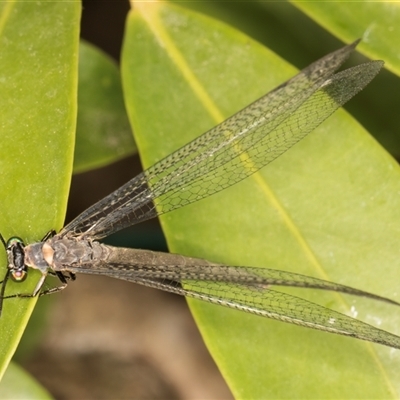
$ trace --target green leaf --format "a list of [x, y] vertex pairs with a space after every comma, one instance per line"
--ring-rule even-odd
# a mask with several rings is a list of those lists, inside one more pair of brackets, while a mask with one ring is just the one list
[[[341, 2], [339, 7], [327, 2], [259, 2], [211, 2], [201, 1], [178, 3], [192, 9], [198, 10], [233, 26], [262, 43], [295, 65], [300, 68], [310, 63], [331, 49], [339, 48], [341, 44], [332, 34], [348, 42], [363, 36], [367, 33], [370, 20], [360, 29], [355, 29], [364, 19], [366, 9], [378, 9], [377, 13], [373, 12], [373, 22], [379, 25], [379, 35], [375, 38], [374, 31], [365, 37], [359, 46], [359, 50], [370, 57], [398, 63], [396, 54], [397, 33], [392, 31], [398, 29], [399, 24], [393, 23], [399, 10], [391, 3], [368, 2]], [[400, 79], [387, 71], [383, 71], [371, 84], [371, 89], [358, 95], [357, 100], [345, 106], [396, 159], [400, 159], [400, 121], [397, 110], [397, 94], [400, 90]], [[336, 23], [329, 26], [322, 21], [335, 18]], [[352, 31], [352, 35], [345, 36], [340, 33], [344, 30]], [[378, 37], [381, 43], [373, 45]], [[388, 48], [390, 51], [380, 51]]]
[[[399, 220], [400, 170], [394, 160], [345, 112], [340, 111], [309, 136], [265, 169], [237, 185], [209, 198], [161, 218], [171, 251], [233, 265], [262, 266], [297, 272], [342, 283], [395, 299], [397, 295]], [[244, 35], [217, 21], [166, 3], [136, 2], [128, 20], [122, 62], [123, 82], [128, 112], [142, 159], [147, 167], [242, 108], [293, 75], [296, 70], [268, 50]], [[399, 398], [400, 390], [397, 374], [400, 352], [381, 346], [285, 324], [191, 300], [191, 308], [208, 347], [236, 397], [245, 398]], [[393, 307], [364, 299], [344, 297], [324, 292], [288, 289], [291, 293], [351, 315], [399, 335], [400, 312]]]
[[81, 42], [79, 57], [78, 107], [77, 134], [74, 164], [74, 172], [80, 172], [99, 167], [131, 154], [136, 150], [125, 109], [118, 67], [113, 60], [97, 48], [85, 42]]
[[362, 36], [363, 40], [360, 44], [360, 51], [369, 57], [383, 59], [387, 68], [398, 75], [400, 75], [400, 60], [398, 56], [398, 46], [393, 45], [397, 43], [400, 36], [400, 10], [397, 4], [388, 2], [352, 2], [342, 1], [340, 4], [327, 1], [303, 2], [292, 1], [293, 4], [300, 9], [325, 28], [344, 41], [350, 42]]
[[[369, 58], [385, 60], [385, 68], [400, 76], [400, 61], [398, 55], [398, 39], [400, 32], [400, 11], [396, 4], [385, 2], [341, 2], [339, 7], [335, 4], [324, 1], [303, 3], [292, 1], [293, 5], [306, 14], [314, 21], [337, 37], [348, 42], [358, 38], [363, 37], [358, 50]], [[374, 90], [370, 90], [371, 96], [363, 95], [363, 101], [356, 105], [352, 104], [346, 108], [359, 118], [363, 125], [367, 127], [377, 140], [398, 159], [400, 154], [399, 120], [397, 110], [398, 98], [397, 94], [400, 90], [400, 80], [388, 72], [382, 74], [372, 84]], [[320, 34], [315, 33], [314, 37], [320, 42]], [[304, 27], [299, 24], [293, 24], [299, 26]]]
[[[71, 174], [76, 118], [78, 40], [80, 12], [80, 2], [63, 2], [62, 1], [4, 2], [0, 4], [0, 107], [1, 111], [0, 128], [2, 137], [0, 149], [0, 168], [2, 175], [0, 190], [1, 201], [0, 230], [5, 239], [17, 235], [27, 242], [39, 241], [50, 229], [59, 229], [63, 224]], [[0, 376], [2, 376], [17, 345], [37, 299], [5, 299], [3, 312], [0, 321], [0, 351], [1, 359]], [[21, 293], [32, 293], [40, 274], [32, 270], [24, 283], [8, 282], [6, 294]], [[2, 255], [1, 276], [5, 275], [6, 260]]]
[[0, 398], [5, 399], [21, 400], [28, 399], [32, 400], [36, 399], [43, 400], [52, 399], [49, 393], [25, 371], [15, 363], [10, 363], [9, 367], [0, 383]]

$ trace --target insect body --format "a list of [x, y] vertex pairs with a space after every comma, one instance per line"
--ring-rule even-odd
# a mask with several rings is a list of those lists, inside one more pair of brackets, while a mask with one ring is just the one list
[[[272, 286], [291, 286], [330, 290], [399, 304], [391, 300], [346, 286], [303, 275], [273, 269], [223, 265], [204, 260], [173, 254], [108, 246], [97, 241], [126, 227], [184, 206], [216, 193], [244, 179], [278, 157], [304, 137], [371, 81], [384, 64], [380, 61], [371, 61], [335, 74], [335, 72], [350, 55], [358, 41], [324, 57], [306, 68], [293, 78], [212, 129], [143, 172], [112, 193], [89, 208], [56, 234], [51, 232], [41, 242], [25, 245], [20, 238], [1, 239], [8, 255], [8, 268], [0, 293], [0, 311], [3, 299], [10, 297], [29, 297], [61, 291], [77, 273], [105, 275], [183, 295], [266, 317], [400, 348], [400, 337], [305, 300], [275, 290]], [[18, 282], [25, 280], [29, 268], [40, 270], [42, 276], [33, 293], [6, 295], [5, 290], [9, 277]], [[61, 283], [57, 288], [41, 290], [48, 274], [57, 276]]]

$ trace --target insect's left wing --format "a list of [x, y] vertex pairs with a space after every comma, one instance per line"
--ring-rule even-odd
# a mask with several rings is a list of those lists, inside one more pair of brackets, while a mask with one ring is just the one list
[[271, 269], [244, 267], [232, 267], [215, 264], [202, 260], [202, 265], [193, 264], [194, 259], [172, 254], [148, 252], [143, 251], [142, 263], [129, 264], [129, 260], [135, 259], [135, 249], [117, 249], [111, 257], [111, 263], [99, 263], [70, 268], [71, 272], [104, 275], [132, 282], [235, 309], [265, 317], [319, 330], [353, 337], [400, 349], [400, 337], [345, 315], [322, 306], [271, 288], [271, 286], [287, 286], [330, 290], [379, 300], [399, 305], [397, 302], [346, 286], [294, 273]]

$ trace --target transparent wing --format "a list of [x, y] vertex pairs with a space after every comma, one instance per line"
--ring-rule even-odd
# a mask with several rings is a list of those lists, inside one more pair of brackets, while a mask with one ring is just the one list
[[73, 268], [73, 272], [105, 275], [197, 299], [265, 317], [323, 331], [349, 336], [385, 345], [396, 348], [400, 348], [400, 337], [340, 313], [300, 298], [270, 288], [271, 285], [280, 286], [292, 286], [308, 288], [316, 288], [330, 290], [368, 297], [399, 305], [394, 301], [349, 287], [310, 277], [283, 271], [260, 268], [220, 266], [215, 264], [205, 265], [162, 266], [150, 265], [125, 265], [109, 264], [97, 265], [94, 269], [92, 264], [85, 267]]
[[154, 165], [102, 200], [92, 206], [70, 223], [60, 232], [60, 236], [80, 236], [98, 239], [139, 222], [176, 209], [209, 196], [238, 182], [252, 174], [279, 156], [314, 129], [343, 104], [369, 83], [382, 67], [382, 61], [369, 62], [333, 75], [334, 71], [341, 65], [355, 47], [355, 43], [328, 55], [305, 69], [287, 82], [227, 120]]

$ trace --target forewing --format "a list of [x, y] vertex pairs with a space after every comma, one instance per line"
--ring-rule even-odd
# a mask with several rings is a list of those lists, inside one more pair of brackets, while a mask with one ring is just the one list
[[75, 273], [84, 273], [105, 275], [155, 288], [265, 317], [323, 331], [349, 336], [373, 342], [400, 349], [400, 337], [312, 302], [276, 290], [272, 290], [270, 286], [289, 286], [325, 289], [368, 297], [398, 304], [390, 300], [365, 292], [345, 286], [298, 274], [283, 271], [260, 268], [238, 267], [231, 267], [214, 264], [196, 265], [138, 265], [98, 264], [95, 268], [91, 265], [71, 269]]
[[287, 82], [217, 126], [157, 163], [85, 211], [60, 232], [60, 236], [88, 236], [98, 239], [139, 222], [176, 209], [209, 196], [238, 182], [252, 174], [278, 157], [304, 137], [366, 85], [378, 72], [381, 67], [381, 62], [370, 62], [347, 70], [332, 76], [333, 72], [342, 64], [354, 48], [355, 43], [326, 56], [308, 67]]

